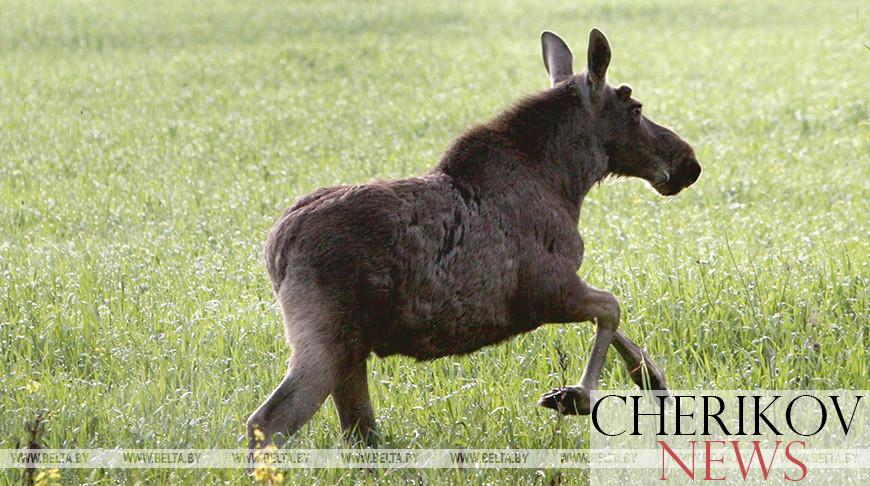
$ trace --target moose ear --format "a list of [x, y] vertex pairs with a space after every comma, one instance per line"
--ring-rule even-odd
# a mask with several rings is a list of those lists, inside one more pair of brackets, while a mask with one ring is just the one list
[[569, 48], [561, 38], [552, 32], [544, 31], [541, 35], [542, 50], [544, 63], [551, 80], [552, 86], [572, 76], [573, 74], [573, 56]]
[[591, 29], [587, 54], [587, 70], [589, 77], [593, 84], [597, 87], [603, 86], [605, 82], [607, 69], [611, 59], [611, 52], [609, 44], [604, 34], [597, 29]]

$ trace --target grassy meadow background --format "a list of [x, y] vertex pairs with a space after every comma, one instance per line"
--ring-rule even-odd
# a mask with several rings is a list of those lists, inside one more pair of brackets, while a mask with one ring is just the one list
[[[24, 423], [45, 408], [53, 413], [43, 443], [51, 448], [242, 448], [245, 418], [280, 380], [290, 354], [261, 258], [265, 234], [283, 209], [317, 187], [415, 175], [427, 170], [460, 132], [548, 83], [538, 46], [541, 29], [558, 31], [584, 61], [588, 30], [598, 26], [608, 35], [614, 52], [608, 79], [632, 84], [650, 119], [672, 127], [693, 144], [704, 171], [697, 184], [674, 199], [664, 199], [639, 180], [608, 181], [589, 193], [580, 220], [588, 251], [580, 274], [594, 285], [613, 291], [622, 301], [625, 333], [648, 347], [676, 389], [870, 388], [870, 317], [868, 313], [870, 186], [870, 8], [860, 2], [533, 1], [347, 2], [0, 1], [0, 449], [24, 439]], [[590, 345], [592, 325], [549, 326], [473, 355], [421, 364], [399, 357], [370, 360], [370, 388], [386, 447], [585, 448], [587, 418], [559, 419], [535, 403], [542, 392], [580, 377]], [[584, 471], [332, 471], [286, 471], [288, 483], [331, 484], [337, 481], [416, 483], [518, 481], [540, 485], [586, 477]], [[245, 478], [242, 470], [63, 470], [64, 482], [98, 484], [168, 482], [237, 483]], [[342, 446], [337, 418], [330, 400], [290, 443], [292, 447], [325, 448]], [[602, 385], [613, 390], [629, 387], [627, 374], [613, 352]], [[21, 473], [0, 470], [0, 483], [16, 483]], [[566, 374], [558, 366], [558, 348], [570, 356]]]

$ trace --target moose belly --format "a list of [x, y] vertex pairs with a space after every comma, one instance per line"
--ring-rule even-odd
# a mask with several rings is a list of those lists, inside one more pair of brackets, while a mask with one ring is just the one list
[[419, 325], [395, 329], [373, 348], [378, 357], [399, 354], [415, 358], [419, 360], [429, 360], [450, 355], [461, 355], [473, 352], [485, 346], [495, 344], [514, 336], [534, 329], [538, 325], [484, 324], [479, 323], [469, 324], [455, 324]]

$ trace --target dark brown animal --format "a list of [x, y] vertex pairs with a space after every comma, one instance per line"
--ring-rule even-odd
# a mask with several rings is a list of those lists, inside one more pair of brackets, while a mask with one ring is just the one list
[[701, 171], [691, 147], [675, 134], [644, 117], [628, 86], [612, 87], [604, 80], [612, 52], [602, 32], [591, 30], [586, 71], [573, 75], [572, 53], [561, 39], [548, 31], [542, 35], [544, 61], [553, 87], [527, 98], [490, 121], [467, 131], [447, 150], [436, 167], [423, 177], [319, 189], [287, 210], [270, 232], [265, 250], [266, 266], [284, 317], [287, 340], [294, 349], [285, 379], [249, 418], [248, 433], [253, 445], [260, 430], [268, 444], [276, 433], [292, 434], [306, 423], [331, 393], [345, 434], [375, 443], [375, 421], [368, 393], [366, 359], [373, 352], [380, 356], [402, 354], [425, 360], [471, 352], [549, 323], [593, 322], [598, 327], [587, 367], [578, 385], [546, 393], [540, 404], [567, 414], [588, 414], [608, 347], [613, 344], [629, 368], [633, 381], [645, 389], [667, 390], [664, 375], [646, 353], [618, 330], [621, 310], [613, 294], [593, 288], [576, 276], [585, 249], [577, 227], [582, 202], [591, 187], [610, 174], [643, 177], [662, 195], [673, 195], [695, 182]]

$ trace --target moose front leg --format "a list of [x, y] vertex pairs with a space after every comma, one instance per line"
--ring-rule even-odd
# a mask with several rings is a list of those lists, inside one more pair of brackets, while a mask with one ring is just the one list
[[642, 389], [660, 392], [666, 396], [670, 396], [664, 372], [653, 360], [645, 350], [633, 342], [620, 331], [616, 331], [612, 344], [623, 360], [633, 382]]
[[594, 400], [594, 394], [598, 387], [599, 379], [605, 360], [607, 351], [617, 333], [620, 317], [619, 303], [613, 294], [590, 286], [574, 275], [562, 291], [558, 318], [560, 322], [580, 322], [589, 321], [595, 323], [597, 327], [593, 347], [584, 372], [577, 386], [568, 386], [555, 389], [543, 395], [539, 404], [545, 407], [554, 409], [565, 415], [570, 414], [586, 415], [590, 413]]

